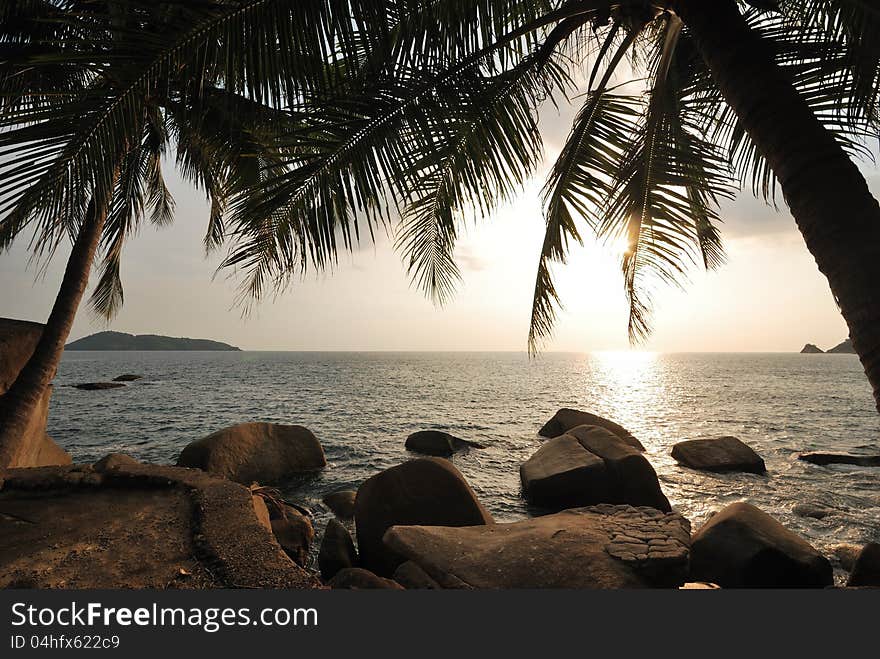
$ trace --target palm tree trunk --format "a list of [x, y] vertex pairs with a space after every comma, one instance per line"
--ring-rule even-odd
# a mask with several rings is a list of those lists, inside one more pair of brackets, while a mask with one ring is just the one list
[[782, 69], [776, 66], [769, 45], [748, 27], [734, 0], [676, 0], [674, 8], [689, 30], [725, 99], [738, 115], [749, 135], [774, 171], [790, 210], [819, 269], [827, 278], [832, 292], [849, 329], [853, 344], [873, 388], [875, 402], [880, 412], [880, 205], [872, 195], [862, 174], [830, 132], [823, 127]]
[[46, 388], [54, 377], [81, 300], [87, 286], [92, 265], [109, 209], [109, 195], [102, 195], [100, 202], [94, 196], [89, 204], [83, 224], [74, 243], [65, 271], [61, 286], [41, 337], [32, 355], [6, 393], [0, 397], [0, 468], [19, 465], [21, 458], [29, 453], [28, 438], [25, 432]]

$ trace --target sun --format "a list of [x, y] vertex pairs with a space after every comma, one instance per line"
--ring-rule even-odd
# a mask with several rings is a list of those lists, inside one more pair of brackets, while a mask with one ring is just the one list
[[613, 256], [616, 257], [621, 258], [632, 253], [632, 246], [628, 236], [620, 235], [608, 240], [604, 244], [605, 249]]

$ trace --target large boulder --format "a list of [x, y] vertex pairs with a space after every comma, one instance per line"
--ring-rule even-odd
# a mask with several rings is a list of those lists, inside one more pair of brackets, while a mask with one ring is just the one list
[[640, 441], [625, 428], [614, 422], [600, 416], [585, 412], [568, 408], [561, 408], [554, 415], [539, 431], [540, 437], [553, 438], [581, 425], [589, 425], [601, 427], [617, 436], [626, 443], [640, 451], [646, 450]]
[[331, 519], [327, 524], [319, 551], [318, 562], [320, 572], [323, 579], [327, 581], [333, 578], [340, 570], [357, 566], [357, 555], [353, 541], [346, 527], [335, 519]]
[[481, 449], [485, 447], [478, 443], [456, 437], [446, 432], [435, 430], [422, 430], [409, 435], [404, 446], [411, 451], [428, 455], [442, 457], [448, 457], [458, 451], [469, 447]]
[[880, 455], [858, 455], [840, 454], [817, 452], [809, 452], [798, 456], [799, 460], [822, 466], [826, 466], [832, 464], [842, 464], [867, 467], [875, 467], [880, 466]]
[[520, 476], [524, 495], [531, 503], [549, 508], [562, 509], [608, 502], [611, 489], [608, 473], [601, 458], [585, 449], [576, 438], [567, 433], [545, 442], [520, 468]]
[[521, 466], [520, 473], [525, 497], [534, 504], [559, 510], [566, 508], [602, 503], [623, 504], [652, 507], [668, 512], [672, 509], [660, 486], [655, 471], [642, 453], [612, 433], [598, 426], [585, 425], [570, 429], [567, 433], [547, 442], [527, 461]]
[[764, 474], [766, 469], [763, 459], [752, 449], [736, 437], [724, 436], [724, 437], [697, 439], [679, 442], [673, 446], [671, 454], [674, 459], [684, 465], [693, 469], [716, 472], [739, 471]]
[[401, 585], [390, 579], [383, 578], [365, 569], [356, 567], [342, 569], [330, 580], [329, 584], [332, 589], [342, 589], [359, 590], [378, 589], [401, 590], [403, 589]]
[[880, 544], [876, 543], [868, 543], [862, 549], [858, 555], [847, 583], [848, 587], [867, 587], [880, 588]]
[[688, 551], [691, 525], [677, 513], [664, 513], [652, 508], [635, 508], [628, 506], [601, 505], [587, 508], [575, 509], [519, 522], [470, 527], [394, 526], [385, 535], [386, 544], [415, 564], [436, 583], [449, 587], [488, 589], [534, 588], [611, 588], [678, 587], [687, 581]]
[[383, 546], [382, 539], [387, 529], [394, 525], [467, 526], [491, 524], [493, 520], [457, 469], [446, 460], [435, 458], [419, 458], [385, 470], [366, 480], [359, 488], [355, 504], [355, 522], [361, 565], [381, 575], [391, 576], [403, 559]]
[[691, 544], [691, 580], [716, 583], [723, 588], [752, 587], [825, 587], [833, 583], [831, 563], [811, 545], [767, 514], [750, 504], [739, 502], [730, 505], [714, 515], [695, 535]]
[[255, 481], [266, 482], [277, 481], [295, 474], [315, 471], [324, 467], [326, 462], [322, 446], [311, 431], [302, 426], [258, 422], [239, 424], [216, 432], [185, 447], [178, 458], [177, 466], [198, 468], [213, 474], [247, 485]]
[[311, 544], [315, 536], [314, 529], [310, 519], [298, 510], [286, 505], [280, 508], [269, 507], [271, 530], [279, 544], [292, 561], [301, 566], [307, 566]]
[[[46, 433], [46, 427], [52, 390], [51, 384], [43, 393], [34, 411], [24, 432], [25, 440], [15, 456], [7, 464], [0, 464], [0, 468], [29, 467], [60, 465], [67, 465], [71, 463], [71, 456], [56, 444]], [[22, 368], [30, 358], [42, 335], [43, 325], [36, 323], [11, 319], [0, 318], [0, 396], [5, 393], [14, 382]]]

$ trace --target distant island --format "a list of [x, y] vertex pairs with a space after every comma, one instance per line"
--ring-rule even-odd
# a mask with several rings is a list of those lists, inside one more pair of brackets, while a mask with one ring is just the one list
[[205, 339], [180, 338], [149, 334], [143, 335], [136, 335], [112, 331], [106, 331], [93, 334], [67, 344], [64, 349], [74, 351], [216, 351], [239, 351], [240, 348], [224, 343]]
[[[827, 353], [832, 354], [855, 354], [851, 339], [847, 339], [834, 347], [828, 350]], [[808, 343], [804, 347], [800, 352], [802, 354], [824, 354], [824, 351], [817, 347], [816, 345]]]

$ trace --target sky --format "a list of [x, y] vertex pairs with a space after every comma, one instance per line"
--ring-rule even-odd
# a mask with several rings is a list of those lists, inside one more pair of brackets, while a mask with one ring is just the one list
[[[276, 297], [268, 296], [246, 316], [235, 304], [237, 279], [214, 272], [224, 252], [205, 257], [202, 242], [208, 211], [203, 196], [166, 170], [166, 175], [178, 206], [174, 226], [158, 229], [146, 224], [126, 248], [123, 263], [125, 306], [109, 324], [81, 305], [70, 339], [107, 329], [138, 334], [150, 333], [219, 340], [252, 350], [430, 350], [525, 351], [536, 267], [543, 234], [543, 219], [539, 194], [546, 168], [560, 151], [573, 111], [567, 108], [542, 115], [546, 156], [545, 166], [517, 199], [490, 218], [469, 223], [455, 250], [463, 279], [452, 302], [437, 309], [409, 280], [389, 237], [380, 235], [376, 243], [362, 242], [353, 254], [344, 253], [333, 273], [310, 274]], [[684, 291], [663, 287], [654, 298], [653, 335], [636, 349], [663, 352], [791, 352], [810, 342], [827, 350], [849, 334], [827, 286], [783, 202], [778, 212], [745, 192], [722, 206], [722, 232], [729, 260], [720, 270], [707, 273], [693, 268]], [[546, 351], [584, 352], [631, 349], [627, 335], [627, 311], [617, 254], [589, 239], [583, 248], [573, 249], [568, 264], [554, 269], [563, 304], [552, 339], [545, 344]], [[27, 239], [22, 239], [8, 252], [0, 255], [0, 316], [43, 322], [47, 318], [62, 275], [67, 253], [60, 251], [43, 276], [28, 262]], [[875, 195], [880, 195], [880, 170], [869, 164], [862, 168]]]

